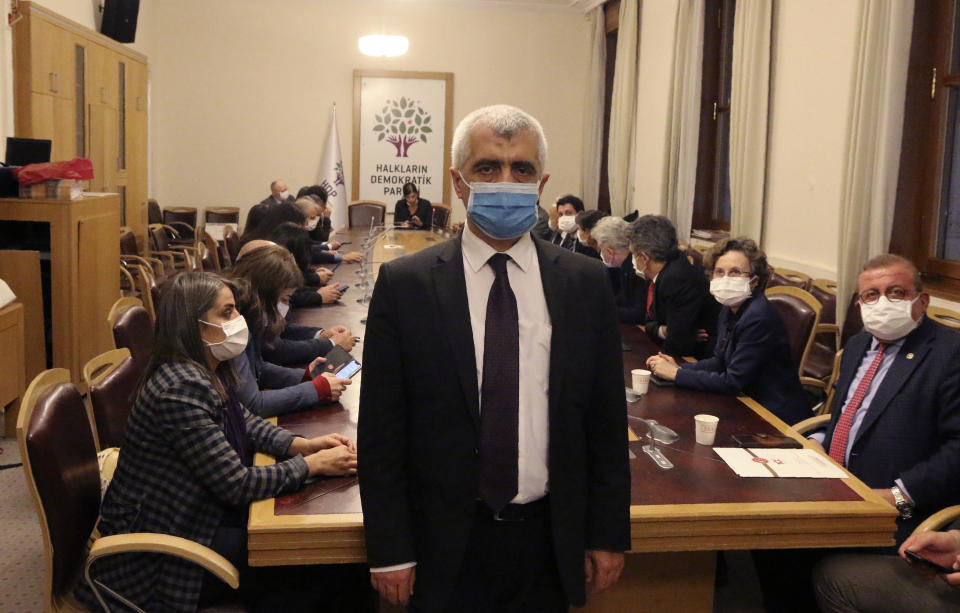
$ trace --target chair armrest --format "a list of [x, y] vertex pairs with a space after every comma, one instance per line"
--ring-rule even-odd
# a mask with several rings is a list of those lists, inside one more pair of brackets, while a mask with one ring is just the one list
[[791, 428], [799, 434], [804, 435], [822, 425], [828, 424], [832, 415], [826, 414], [824, 415], [818, 415], [803, 420], [791, 426]]
[[820, 323], [817, 327], [819, 333], [833, 333], [838, 334], [840, 333], [840, 329], [838, 325], [834, 324]]
[[239, 585], [239, 572], [228, 560], [213, 550], [188, 539], [160, 533], [129, 533], [108, 536], [97, 539], [90, 549], [85, 566], [85, 573], [89, 573], [89, 569], [98, 559], [118, 554], [138, 552], [158, 553], [177, 556], [199, 565], [216, 576], [235, 590]]
[[821, 389], [826, 390], [828, 386], [827, 382], [813, 377], [801, 376], [799, 378], [802, 385], [806, 386], [815, 387]]
[[960, 505], [955, 505], [944, 508], [930, 516], [916, 527], [912, 534], [916, 535], [924, 532], [941, 530], [945, 526], [956, 519], [960, 518]]
[[125, 277], [129, 286], [129, 290], [132, 292], [136, 292], [136, 284], [134, 279], [131, 273], [122, 262], [120, 268], [121, 273], [121, 277]]
[[[172, 221], [167, 224], [164, 224], [164, 226], [178, 232], [178, 233], [182, 233], [184, 230], [188, 231], [192, 234], [196, 234], [196, 229], [185, 222], [176, 221]], [[182, 230], [177, 231], [176, 228], [182, 227]]]

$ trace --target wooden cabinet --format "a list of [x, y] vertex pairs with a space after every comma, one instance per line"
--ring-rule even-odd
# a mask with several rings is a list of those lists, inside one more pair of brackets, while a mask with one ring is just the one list
[[72, 201], [56, 200], [0, 199], [0, 225], [7, 221], [29, 221], [49, 224], [52, 345], [52, 366], [70, 369], [74, 382], [82, 381], [81, 367], [91, 358], [114, 347], [112, 332], [106, 319], [113, 302], [121, 295], [118, 270], [119, 254], [119, 197], [115, 194]]
[[39, 5], [25, 1], [18, 3], [22, 17], [14, 24], [14, 64], [15, 132], [17, 136], [52, 139], [52, 160], [66, 160], [78, 156], [91, 158], [95, 178], [88, 183], [90, 191], [118, 193], [121, 223], [131, 227], [142, 243], [145, 237], [148, 176], [147, 155], [147, 83], [148, 75], [147, 58], [123, 45], [58, 15]]
[[11, 437], [15, 435], [15, 427], [19, 404], [25, 390], [24, 347], [24, 314], [23, 303], [14, 302], [0, 309], [0, 347], [5, 348], [0, 354], [0, 372], [5, 373], [0, 379], [0, 414], [3, 418], [0, 428], [0, 436]]

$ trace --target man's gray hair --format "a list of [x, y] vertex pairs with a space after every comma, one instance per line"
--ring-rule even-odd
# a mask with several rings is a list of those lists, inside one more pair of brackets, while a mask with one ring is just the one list
[[678, 247], [676, 229], [670, 219], [664, 216], [650, 215], [645, 215], [636, 220], [632, 225], [629, 239], [631, 251], [635, 254], [642, 253], [647, 253], [652, 260], [659, 262], [665, 262]]
[[620, 251], [624, 251], [629, 249], [631, 232], [631, 225], [620, 217], [610, 216], [600, 219], [590, 231], [590, 238], [596, 241], [600, 248], [607, 247]]
[[537, 119], [517, 107], [501, 104], [480, 108], [468, 114], [456, 127], [452, 141], [452, 154], [453, 164], [456, 169], [460, 170], [465, 161], [470, 157], [470, 135], [475, 127], [488, 127], [497, 135], [508, 139], [521, 132], [531, 130], [536, 134], [538, 142], [538, 152], [537, 159], [540, 173], [544, 170], [546, 164], [548, 145], [541, 126]]

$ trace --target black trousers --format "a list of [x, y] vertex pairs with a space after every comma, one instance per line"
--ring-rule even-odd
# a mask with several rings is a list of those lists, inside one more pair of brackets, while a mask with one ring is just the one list
[[258, 612], [304, 613], [318, 611], [344, 613], [377, 612], [378, 600], [370, 585], [368, 566], [355, 564], [303, 566], [253, 567], [247, 565], [246, 527], [225, 525], [218, 528], [210, 547], [235, 565], [240, 573], [240, 586], [236, 592], [213, 575], [205, 572], [199, 602], [199, 608], [221, 602], [241, 600]]
[[[452, 596], [444, 609], [451, 613], [536, 613], [566, 612], [569, 606], [562, 585], [553, 548], [548, 510], [520, 521], [497, 521], [489, 511], [481, 511], [477, 514]], [[417, 606], [416, 585], [410, 611], [416, 612], [425, 610]]]

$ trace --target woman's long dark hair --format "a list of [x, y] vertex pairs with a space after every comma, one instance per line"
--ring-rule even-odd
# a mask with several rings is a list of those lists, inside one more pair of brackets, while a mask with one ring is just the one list
[[290, 288], [299, 288], [303, 282], [303, 277], [292, 254], [285, 248], [278, 245], [267, 245], [253, 250], [243, 255], [230, 271], [231, 278], [238, 282], [238, 289], [236, 297], [237, 308], [246, 319], [252, 334], [265, 343], [270, 344], [281, 332], [285, 323], [276, 308], [281, 292]]
[[268, 234], [277, 226], [285, 222], [292, 222], [302, 226], [306, 219], [303, 213], [295, 205], [288, 203], [264, 205], [262, 213], [256, 216], [254, 220], [248, 219], [247, 225], [241, 238], [243, 244], [255, 239], [266, 239]]
[[311, 259], [311, 240], [310, 233], [304, 226], [290, 222], [286, 222], [277, 226], [268, 234], [266, 238], [287, 249], [293, 256], [301, 273], [305, 274], [308, 270]]
[[236, 297], [237, 289], [233, 282], [215, 273], [203, 272], [180, 273], [163, 284], [156, 316], [154, 352], [146, 369], [141, 385], [162, 365], [169, 362], [179, 362], [191, 364], [204, 372], [212, 384], [225, 399], [226, 393], [221, 380], [228, 386], [236, 386], [236, 378], [231, 361], [221, 361], [215, 373], [209, 368], [200, 332], [201, 320], [207, 320], [207, 313], [214, 305], [222, 289], [227, 286]]

